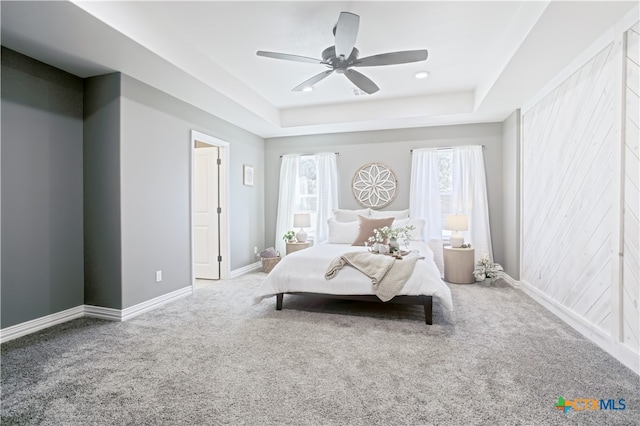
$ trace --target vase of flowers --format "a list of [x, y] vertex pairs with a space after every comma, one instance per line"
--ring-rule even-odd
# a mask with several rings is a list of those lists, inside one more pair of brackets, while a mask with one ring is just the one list
[[502, 275], [503, 269], [501, 265], [497, 263], [491, 262], [488, 255], [484, 255], [477, 263], [474, 272], [474, 276], [476, 281], [483, 281], [488, 278], [493, 282]]
[[405, 245], [408, 246], [410, 239], [410, 232], [416, 228], [412, 225], [394, 228], [387, 226], [373, 230], [373, 235], [368, 240], [368, 244], [372, 247], [372, 251], [376, 252], [393, 253], [399, 250], [399, 240], [403, 240]]

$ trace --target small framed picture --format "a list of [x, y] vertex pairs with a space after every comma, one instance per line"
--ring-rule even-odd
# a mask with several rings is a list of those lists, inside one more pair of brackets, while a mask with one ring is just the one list
[[253, 166], [247, 165], [243, 165], [243, 185], [249, 186], [253, 186], [254, 184], [254, 170]]

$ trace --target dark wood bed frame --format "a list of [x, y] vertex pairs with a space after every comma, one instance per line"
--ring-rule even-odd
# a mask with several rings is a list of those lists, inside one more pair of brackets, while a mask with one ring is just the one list
[[408, 304], [415, 305], [423, 305], [424, 309], [426, 325], [432, 325], [433, 321], [432, 316], [432, 296], [421, 295], [419, 296], [397, 296], [387, 302], [382, 302], [376, 295], [337, 295], [318, 293], [296, 292], [292, 292], [288, 293], [280, 293], [276, 294], [276, 310], [282, 310], [283, 298], [284, 294], [300, 295], [305, 296], [313, 296], [349, 300], [386, 303]]

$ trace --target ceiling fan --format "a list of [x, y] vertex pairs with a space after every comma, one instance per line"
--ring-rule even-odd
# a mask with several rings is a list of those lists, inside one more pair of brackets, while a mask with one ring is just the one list
[[427, 59], [428, 50], [399, 51], [358, 58], [359, 52], [355, 45], [358, 32], [360, 16], [347, 12], [341, 12], [337, 23], [333, 30], [335, 38], [335, 45], [327, 48], [322, 52], [322, 60], [303, 56], [282, 53], [263, 51], [257, 51], [257, 55], [277, 59], [321, 64], [326, 66], [330, 69], [314, 76], [292, 89], [294, 91], [302, 91], [307, 90], [334, 72], [345, 75], [356, 87], [368, 94], [372, 94], [378, 91], [379, 87], [371, 80], [360, 72], [356, 71], [351, 67], [361, 67], [391, 65], [423, 61]]

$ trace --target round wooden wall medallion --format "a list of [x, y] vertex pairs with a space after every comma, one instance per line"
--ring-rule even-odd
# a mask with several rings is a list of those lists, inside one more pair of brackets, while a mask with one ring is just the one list
[[355, 174], [352, 183], [352, 189], [354, 196], [360, 205], [376, 209], [383, 208], [393, 201], [397, 192], [397, 180], [393, 171], [383, 164], [377, 163], [373, 163], [362, 166]]

